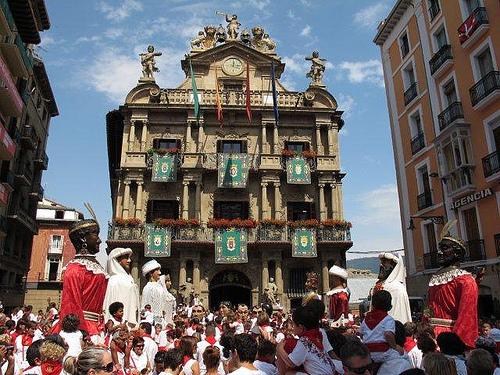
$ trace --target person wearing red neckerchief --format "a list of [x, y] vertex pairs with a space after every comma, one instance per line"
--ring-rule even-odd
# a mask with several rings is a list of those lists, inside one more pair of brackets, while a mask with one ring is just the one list
[[182, 373], [185, 375], [200, 375], [200, 369], [199, 364], [194, 357], [195, 353], [196, 353], [197, 341], [193, 336], [183, 336], [180, 341], [179, 347], [183, 355], [183, 368]]
[[26, 328], [23, 334], [17, 336], [15, 340], [15, 354], [16, 362], [23, 368], [28, 367], [28, 363], [26, 357], [26, 352], [29, 347], [33, 342], [36, 324], [32, 322], [26, 322]]
[[16, 345], [15, 344], [17, 337], [24, 334], [26, 330], [27, 325], [29, 322], [25, 320], [22, 319], [17, 321], [16, 327], [14, 332], [10, 334], [12, 345]]
[[66, 352], [65, 348], [55, 342], [51, 340], [47, 340], [40, 346], [41, 366], [41, 371], [42, 375], [60, 375], [63, 369], [63, 359]]
[[303, 366], [305, 373], [319, 375], [326, 375], [337, 374], [334, 364], [323, 345], [323, 335], [319, 328], [319, 321], [318, 313], [309, 306], [300, 306], [293, 312], [292, 317], [294, 334], [299, 339], [287, 339], [277, 345], [277, 355], [278, 359], [277, 364], [280, 373], [285, 373], [290, 370]]
[[415, 368], [421, 368], [421, 364], [423, 355], [422, 351], [418, 348], [414, 337], [415, 337], [417, 330], [417, 325], [412, 322], [408, 322], [404, 324], [405, 332], [406, 337], [404, 347], [405, 354], [407, 354], [411, 364]]
[[138, 333], [144, 340], [144, 352], [147, 353], [148, 359], [150, 366], [150, 368], [154, 368], [154, 359], [158, 350], [158, 346], [154, 340], [151, 335], [152, 331], [152, 325], [148, 322], [141, 322], [139, 326]]
[[[206, 348], [213, 346], [217, 347], [221, 354], [223, 348], [219, 343], [216, 337], [216, 326], [212, 323], [206, 324], [205, 333], [205, 339], [197, 343], [195, 358], [199, 362], [200, 372], [204, 374], [206, 371], [206, 367], [204, 361], [203, 354]], [[222, 361], [219, 364], [219, 370], [224, 373]]]

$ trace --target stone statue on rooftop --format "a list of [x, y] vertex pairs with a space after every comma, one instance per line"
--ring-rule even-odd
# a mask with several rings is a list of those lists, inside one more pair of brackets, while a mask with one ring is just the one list
[[253, 37], [251, 43], [253, 48], [265, 53], [274, 53], [276, 46], [275, 42], [269, 37], [269, 34], [266, 34], [261, 26], [257, 26], [252, 29], [252, 33]]
[[311, 78], [311, 82], [310, 85], [315, 86], [324, 86], [322, 80], [323, 76], [326, 66], [326, 60], [319, 57], [319, 51], [314, 51], [310, 57], [306, 57], [305, 59], [311, 61], [311, 66], [310, 71], [305, 76]]
[[161, 52], [154, 52], [154, 45], [148, 45], [147, 52], [139, 54], [141, 60], [143, 79], [154, 79], [153, 72], [159, 72], [159, 70], [156, 66], [155, 57], [163, 55]]
[[227, 29], [227, 36], [229, 40], [236, 40], [238, 36], [238, 32], [240, 24], [237, 19], [237, 15], [233, 14], [231, 16], [225, 13], [221, 12], [216, 12], [217, 15], [221, 15], [225, 17], [226, 22], [228, 22]]
[[209, 49], [215, 47], [216, 43], [216, 35], [217, 29], [213, 26], [209, 25], [204, 27], [204, 31], [199, 31], [197, 37], [191, 41], [191, 46], [193, 50], [204, 50]]

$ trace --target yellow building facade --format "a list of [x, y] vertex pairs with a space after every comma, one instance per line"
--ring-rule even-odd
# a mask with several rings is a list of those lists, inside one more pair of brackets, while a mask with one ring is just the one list
[[438, 268], [436, 253], [443, 222], [457, 219], [455, 234], [466, 241], [468, 249], [463, 267], [484, 267], [486, 272], [480, 288], [480, 315], [487, 316], [500, 312], [499, 266], [500, 244], [500, 165], [500, 75], [498, 65], [500, 50], [500, 4], [492, 0], [434, 0], [418, 1], [398, 0], [386, 19], [379, 26], [374, 41], [381, 49], [397, 177], [404, 243], [407, 262], [409, 295], [420, 296], [426, 294], [428, 278]]
[[[267, 36], [262, 42], [263, 28], [257, 27], [236, 37], [230, 33], [217, 41], [212, 38], [215, 28], [208, 26], [192, 43], [192, 49], [180, 63], [187, 78], [176, 88], [160, 88], [152, 77], [143, 77], [131, 91], [120, 108], [107, 114], [107, 125], [110, 178], [114, 216], [120, 218], [110, 225], [108, 247], [129, 246], [134, 249], [133, 275], [145, 285], [139, 269], [148, 257], [144, 253], [148, 225], [162, 220], [170, 234], [170, 255], [158, 257], [164, 273], [170, 274], [174, 288], [181, 294], [192, 288], [193, 296], [206, 306], [215, 307], [222, 300], [255, 305], [263, 300], [267, 288], [276, 288], [275, 298], [283, 307], [299, 302], [305, 291], [306, 272], [314, 271], [320, 276], [318, 290], [325, 293], [328, 289], [328, 267], [334, 264], [345, 266], [345, 251], [352, 246], [349, 223], [343, 221], [342, 184], [338, 135], [343, 123], [336, 101], [320, 81], [313, 82], [305, 92], [290, 92], [278, 81], [286, 66], [276, 54], [275, 45]], [[234, 219], [253, 222], [250, 228], [244, 228], [247, 261], [218, 262], [216, 258], [218, 222]], [[312, 226], [313, 236], [305, 240], [313, 241], [316, 248], [316, 257], [292, 257], [293, 222], [317, 220]], [[168, 182], [155, 182], [159, 149], [170, 150], [177, 176]], [[309, 182], [287, 183], [287, 159], [294, 155], [303, 155], [304, 167], [310, 171]], [[238, 186], [223, 186], [219, 173], [237, 174], [235, 154], [243, 160], [246, 183]], [[271, 72], [274, 65], [279, 123], [275, 119]], [[200, 113], [196, 117], [191, 67], [198, 95]], [[225, 171], [220, 165], [230, 154], [233, 163]], [[222, 106], [223, 124], [217, 117], [217, 102]], [[195, 224], [179, 227], [183, 219]], [[251, 108], [251, 122], [247, 114], [247, 102]], [[228, 246], [232, 249], [234, 238], [230, 236]]]

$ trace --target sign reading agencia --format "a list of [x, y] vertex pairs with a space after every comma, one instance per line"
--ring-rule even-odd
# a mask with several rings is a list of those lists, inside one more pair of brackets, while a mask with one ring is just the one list
[[467, 195], [453, 202], [452, 201], [451, 208], [453, 209], [457, 209], [461, 207], [480, 200], [487, 197], [492, 195], [493, 193], [490, 187], [485, 189], [468, 195]]

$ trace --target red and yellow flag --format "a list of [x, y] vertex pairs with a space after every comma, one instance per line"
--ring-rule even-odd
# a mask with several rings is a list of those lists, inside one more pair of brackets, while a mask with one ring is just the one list
[[223, 115], [222, 104], [220, 95], [219, 90], [219, 82], [217, 72], [217, 68], [215, 71], [215, 78], [216, 98], [216, 102], [217, 120], [219, 121], [221, 128], [223, 125]]

